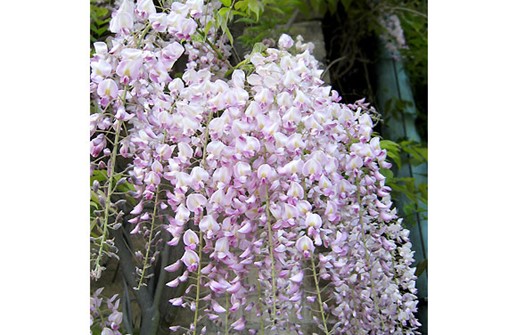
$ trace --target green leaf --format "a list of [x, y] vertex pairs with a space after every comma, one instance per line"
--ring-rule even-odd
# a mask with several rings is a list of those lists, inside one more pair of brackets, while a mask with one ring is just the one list
[[328, 4], [328, 7], [330, 14], [335, 14], [337, 10], [338, 0], [327, 0]]
[[341, 2], [343, 5], [345, 9], [345, 11], [348, 11], [352, 3], [352, 0], [341, 0]]
[[387, 180], [391, 180], [394, 176], [393, 171], [389, 170], [391, 169], [380, 168], [380, 173], [384, 176], [385, 176]]
[[415, 273], [415, 274], [418, 278], [426, 269], [427, 271], [428, 265], [428, 260], [427, 258], [418, 263]]
[[198, 33], [194, 34], [191, 38], [193, 42], [204, 42], [205, 38], [200, 34], [196, 34]]
[[400, 169], [402, 163], [400, 155], [400, 146], [398, 143], [388, 140], [381, 140], [380, 142], [380, 146], [381, 148], [386, 150], [388, 158], [392, 159], [399, 169]]
[[267, 48], [265, 44], [258, 42], [260, 43], [255, 43], [252, 50], [252, 54], [255, 53], [260, 53], [264, 52]]
[[427, 204], [428, 194], [428, 184], [426, 183], [422, 183], [418, 185], [418, 191], [420, 194], [419, 200], [423, 202], [425, 204]]
[[107, 171], [105, 170], [94, 170], [92, 175], [90, 178], [90, 186], [92, 185], [94, 180], [96, 180], [100, 182], [108, 180], [107, 179]]
[[247, 2], [249, 1], [247, 0], [240, 0], [242, 1], [237, 1], [234, 6], [237, 10], [245, 11], [248, 7]]
[[256, 23], [257, 22], [253, 19], [247, 17], [244, 17], [240, 18], [234, 21], [235, 22], [239, 23], [252, 24]]
[[223, 7], [218, 10], [218, 14], [223, 18], [227, 19], [227, 15], [230, 11], [230, 8]]
[[225, 25], [226, 26], [222, 27], [223, 32], [225, 33], [228, 38], [231, 45], [233, 46], [233, 44], [234, 40], [232, 35], [228, 27]]
[[423, 144], [418, 142], [405, 140], [400, 142], [400, 146], [401, 150], [409, 155], [409, 159], [411, 164], [416, 166], [428, 162], [428, 150]]
[[263, 10], [263, 4], [261, 3], [257, 0], [249, 0], [248, 5], [248, 9], [256, 15], [256, 19], [258, 22], [259, 17]]
[[[247, 18], [248, 15], [244, 12], [236, 10], [231, 10], [231, 15], [234, 16], [234, 15], [241, 16], [245, 18]], [[255, 23], [256, 21], [252, 19], [250, 19], [252, 23]]]
[[221, 0], [221, 3], [226, 7], [230, 7], [232, 2], [232, 0]]
[[206, 25], [205, 26], [204, 31], [205, 37], [206, 39], [206, 34], [207, 36], [210, 29], [211, 29], [213, 25], [213, 21], [208, 21]]

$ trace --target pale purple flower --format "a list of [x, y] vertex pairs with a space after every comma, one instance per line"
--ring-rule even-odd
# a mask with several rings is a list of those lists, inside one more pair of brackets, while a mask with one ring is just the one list
[[303, 254], [304, 257], [310, 257], [310, 256], [314, 250], [314, 245], [311, 239], [305, 235], [301, 237], [296, 241], [296, 249]]
[[117, 98], [118, 94], [118, 87], [114, 80], [112, 79], [103, 79], [99, 84], [97, 88], [97, 93], [101, 99], [101, 105], [106, 106], [110, 100]]
[[156, 9], [154, 5], [152, 0], [137, 0], [137, 5], [135, 11], [137, 17], [143, 20], [148, 19], [149, 15], [156, 14]]
[[134, 4], [132, 0], [123, 0], [123, 1], [119, 8], [110, 22], [109, 30], [114, 33], [125, 35], [129, 34], [133, 27], [135, 18], [134, 15]]
[[183, 237], [183, 241], [185, 245], [186, 248], [193, 250], [196, 248], [199, 243], [199, 238], [197, 234], [193, 231], [190, 229], [189, 229], [184, 233]]
[[196, 271], [199, 264], [199, 257], [197, 253], [189, 249], [186, 249], [181, 259], [183, 263], [187, 266], [187, 270], [190, 272]]

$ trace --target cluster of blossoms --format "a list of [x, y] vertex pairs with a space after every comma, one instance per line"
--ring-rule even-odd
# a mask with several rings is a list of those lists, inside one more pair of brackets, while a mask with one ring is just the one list
[[379, 169], [391, 167], [377, 137], [372, 136], [371, 108], [363, 101], [342, 105], [339, 95], [319, 79], [322, 72], [311, 53], [313, 45], [282, 34], [276, 48], [266, 48], [248, 55], [241, 68], [233, 68], [227, 60], [230, 53], [225, 38], [214, 28], [204, 29], [220, 3], [195, 0], [173, 2], [168, 10], [158, 13], [152, 2], [124, 0], [109, 26], [116, 35], [109, 43], [96, 43], [92, 61], [91, 94], [100, 111], [91, 115], [91, 139], [92, 171], [107, 169], [107, 176], [114, 175], [116, 157], [126, 161], [127, 182], [132, 185], [135, 205], [130, 212], [131, 234], [144, 236], [147, 240], [145, 255], [136, 255], [142, 259], [141, 279], [160, 251], [156, 239], [162, 228], [170, 234], [168, 245], [184, 249], [183, 257], [164, 269], [180, 275], [166, 284], [172, 288], [188, 281], [186, 293], [170, 300], [172, 305], [191, 309], [194, 315], [191, 323], [170, 326], [172, 331], [197, 334], [205, 332], [208, 322], [225, 328], [227, 332], [263, 333], [267, 329], [273, 333], [294, 332], [303, 335], [302, 324], [314, 317], [323, 334], [414, 334], [419, 324], [414, 315], [417, 304], [411, 244], [390, 199], [390, 192]]
[[379, 18], [379, 22], [384, 29], [384, 33], [380, 37], [384, 44], [386, 48], [392, 57], [397, 60], [400, 58], [400, 50], [407, 48], [404, 32], [401, 26], [400, 20], [398, 16], [394, 14], [390, 14], [383, 17]]
[[[94, 326], [95, 320], [100, 319], [102, 320], [100, 325], [98, 325], [101, 330], [101, 335], [122, 335], [120, 328], [122, 322], [123, 314], [118, 310], [120, 301], [117, 294], [106, 300], [106, 304], [102, 304], [104, 299], [100, 295], [104, 288], [98, 288], [90, 298], [90, 327]], [[93, 333], [90, 330], [90, 335]]]

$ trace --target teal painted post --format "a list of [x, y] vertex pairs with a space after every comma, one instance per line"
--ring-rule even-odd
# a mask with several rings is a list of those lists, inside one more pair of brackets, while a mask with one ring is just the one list
[[[404, 70], [402, 61], [393, 59], [386, 49], [383, 43], [379, 42], [380, 56], [376, 66], [377, 88], [376, 93], [377, 107], [386, 119], [386, 107], [389, 101], [396, 100], [401, 100], [409, 102], [402, 111], [396, 115], [390, 115], [382, 130], [383, 138], [395, 141], [406, 139], [420, 142], [421, 139], [415, 127], [416, 110], [409, 80]], [[415, 224], [410, 226], [410, 236], [415, 254], [415, 266], [423, 260], [427, 260], [428, 248], [427, 220], [422, 213], [416, 213]], [[418, 317], [422, 327], [422, 334], [427, 334], [427, 321], [428, 273], [427, 268], [417, 279], [418, 298], [420, 299]], [[396, 177], [413, 177], [417, 183], [427, 183], [427, 164], [422, 164], [418, 166], [412, 166], [407, 163], [394, 173]], [[420, 208], [424, 209], [427, 215], [427, 206], [419, 204]], [[399, 210], [405, 204], [398, 201]]]

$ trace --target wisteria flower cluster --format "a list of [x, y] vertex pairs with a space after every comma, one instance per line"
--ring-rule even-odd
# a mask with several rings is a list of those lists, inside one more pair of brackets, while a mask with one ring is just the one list
[[396, 60], [400, 60], [400, 50], [408, 48], [404, 34], [399, 17], [394, 14], [389, 14], [379, 18], [379, 22], [381, 26], [385, 29], [384, 33], [380, 35], [380, 37], [384, 44], [387, 50], [390, 54], [392, 58]]
[[110, 299], [107, 299], [105, 303], [103, 302], [104, 298], [100, 296], [104, 288], [98, 288], [90, 298], [90, 327], [94, 326], [95, 319], [100, 319], [101, 321], [99, 325], [98, 325], [101, 330], [101, 335], [123, 335], [120, 331], [123, 315], [119, 310], [120, 301], [117, 294], [113, 295]]
[[[166, 239], [167, 245], [183, 249], [183, 256], [164, 270], [178, 275], [165, 285], [172, 287], [187, 283], [185, 294], [170, 299], [171, 305], [192, 310], [192, 320], [169, 327], [173, 332], [193, 334], [206, 333], [208, 327], [216, 326], [226, 334], [304, 333], [301, 325], [314, 322], [322, 334], [415, 334], [419, 324], [415, 317], [417, 301], [411, 244], [393, 205], [380, 168], [390, 168], [379, 138], [373, 135], [372, 108], [362, 100], [352, 104], [341, 104], [339, 95], [320, 79], [322, 72], [311, 53], [313, 45], [285, 35], [280, 36], [277, 47], [258, 48], [236, 67], [229, 62], [230, 47], [223, 33], [208, 24], [221, 4], [216, 1], [206, 4], [201, 0], [176, 1], [159, 13], [151, 0], [124, 0], [111, 21], [110, 30], [117, 35], [107, 43], [97, 42], [91, 64], [91, 93], [98, 110], [91, 115], [91, 137], [92, 175], [104, 171], [104, 179], [93, 183], [92, 190], [99, 203], [94, 220], [103, 233], [94, 239], [93, 277], [101, 276], [103, 251], [111, 250], [109, 231], [120, 228], [124, 217], [130, 215], [131, 235], [145, 238], [145, 248], [134, 255], [142, 264], [137, 274], [139, 286], [146, 285], [149, 267], [156, 262], [160, 250], [158, 240]], [[127, 183], [129, 200], [119, 199], [119, 187]]]

